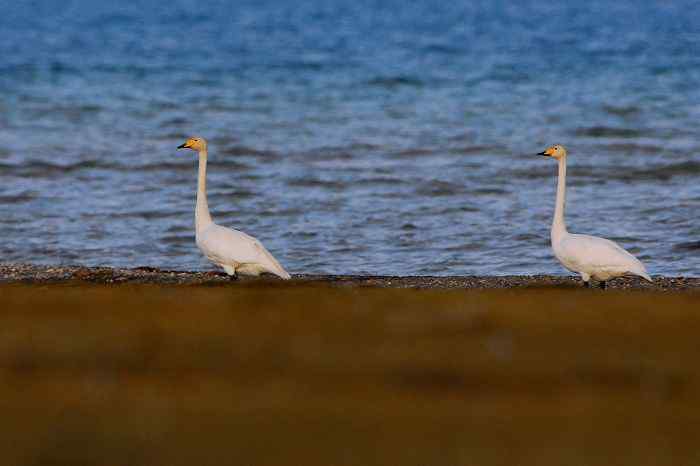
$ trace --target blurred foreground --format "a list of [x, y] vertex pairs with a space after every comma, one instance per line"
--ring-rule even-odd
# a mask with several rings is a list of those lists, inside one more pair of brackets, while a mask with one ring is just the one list
[[417, 290], [335, 287], [325, 284], [250, 283], [233, 286], [81, 285], [0, 285], [0, 456], [4, 465], [412, 465], [617, 465], [700, 464], [697, 435], [700, 424], [699, 362], [700, 294], [602, 291], [573, 288], [498, 290]]

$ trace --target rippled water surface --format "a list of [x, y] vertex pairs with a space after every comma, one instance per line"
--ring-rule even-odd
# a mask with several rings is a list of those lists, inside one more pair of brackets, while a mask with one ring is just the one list
[[291, 272], [402, 274], [510, 274], [563, 273], [549, 250], [549, 228], [554, 202], [556, 163], [532, 155], [555, 141], [569, 146], [569, 230], [602, 235], [618, 241], [647, 263], [650, 273], [700, 275], [700, 42], [698, 1], [589, 3], [552, 6], [546, 1], [498, 2], [321, 1], [197, 2], [193, 0], [117, 2], [70, 1], [0, 2], [0, 238], [0, 261], [123, 266], [150, 265], [182, 269], [210, 268], [193, 243], [196, 156], [174, 150], [191, 133], [210, 139], [209, 194], [215, 221], [257, 235]]

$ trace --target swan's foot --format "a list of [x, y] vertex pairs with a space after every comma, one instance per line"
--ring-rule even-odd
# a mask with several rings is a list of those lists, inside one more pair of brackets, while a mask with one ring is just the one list
[[591, 287], [590, 280], [590, 275], [584, 272], [580, 272], [580, 275], [583, 282], [583, 286], [586, 288], [590, 288]]
[[607, 284], [606, 281], [601, 281], [600, 283], [600, 287], [601, 289], [605, 289], [607, 288]]
[[238, 278], [236, 271], [234, 267], [230, 265], [222, 265], [222, 267], [227, 275], [228, 275], [230, 280], [237, 280]]

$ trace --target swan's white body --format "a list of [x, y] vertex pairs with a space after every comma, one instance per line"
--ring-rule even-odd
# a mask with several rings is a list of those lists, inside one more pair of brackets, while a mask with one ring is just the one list
[[567, 231], [564, 219], [566, 180], [566, 152], [562, 146], [554, 146], [541, 154], [552, 156], [558, 160], [559, 168], [555, 212], [551, 230], [551, 243], [554, 254], [563, 266], [572, 272], [579, 273], [584, 282], [588, 283], [591, 278], [598, 281], [604, 282], [610, 279], [630, 274], [638, 276], [652, 282], [643, 264], [631, 254], [612, 241], [602, 238], [588, 235], [572, 234]]
[[[220, 226], [213, 222], [209, 211], [206, 190], [207, 149], [206, 142], [203, 138], [192, 138], [180, 147], [197, 150], [199, 155], [198, 184], [195, 215], [196, 235], [197, 246], [210, 261], [222, 267], [227, 274], [234, 276], [238, 274], [257, 276], [263, 273], [270, 273], [287, 280], [291, 277], [265, 247], [255, 238], [240, 231]], [[190, 141], [195, 141], [189, 146]]]

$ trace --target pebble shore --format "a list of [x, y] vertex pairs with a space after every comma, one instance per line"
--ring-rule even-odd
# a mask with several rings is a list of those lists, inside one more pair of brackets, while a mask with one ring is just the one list
[[[301, 283], [326, 283], [338, 286], [392, 288], [449, 289], [500, 289], [546, 287], [567, 287], [578, 288], [582, 286], [580, 279], [575, 276], [530, 275], [512, 276], [392, 276], [328, 275], [293, 274], [293, 279], [289, 282], [284, 282], [273, 276], [264, 276], [260, 278], [244, 277], [235, 280], [221, 272], [196, 272], [163, 270], [151, 267], [140, 267], [128, 269], [101, 267], [63, 266], [45, 266], [25, 264], [1, 264], [0, 269], [0, 283], [16, 283], [45, 284], [75, 282], [84, 282], [102, 284], [118, 284], [122, 283], [176, 285], [221, 285], [254, 284], [297, 285]], [[608, 282], [608, 289], [673, 291], [700, 290], [700, 278], [674, 277], [665, 277], [655, 276], [653, 284], [634, 277], [619, 278]]]

